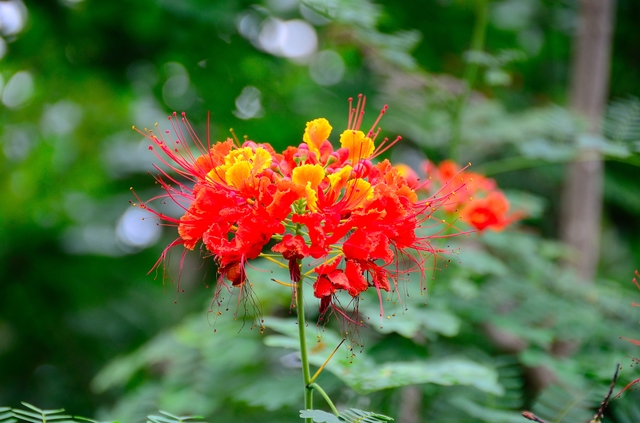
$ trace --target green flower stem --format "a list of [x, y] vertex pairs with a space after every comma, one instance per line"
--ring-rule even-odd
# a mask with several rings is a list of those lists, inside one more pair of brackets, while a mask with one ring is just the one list
[[[326, 401], [336, 416], [340, 416], [333, 403], [327, 394], [317, 383], [313, 383], [310, 370], [306, 338], [306, 327], [304, 305], [304, 297], [303, 293], [305, 276], [302, 273], [299, 280], [295, 284], [295, 290], [298, 328], [299, 332], [300, 352], [301, 362], [303, 373], [305, 409], [309, 410], [313, 410], [313, 391], [316, 390]], [[295, 230], [295, 235], [300, 235], [301, 231], [301, 225], [297, 224]], [[313, 418], [306, 418], [304, 423], [313, 423]], [[297, 266], [301, 269], [302, 265], [301, 260], [297, 260]]]
[[[304, 275], [300, 274], [300, 279], [295, 284], [295, 290], [297, 314], [297, 319], [299, 332], [300, 352], [301, 363], [303, 371], [303, 378], [305, 409], [309, 410], [313, 409], [313, 389], [308, 386], [311, 382], [311, 378], [306, 340], [306, 328], [303, 291], [304, 285]], [[295, 235], [301, 235], [303, 227], [299, 224], [295, 224]], [[304, 423], [313, 423], [313, 418], [306, 418]], [[297, 260], [297, 265], [301, 272], [301, 260]]]
[[[479, 66], [478, 62], [468, 62], [465, 68], [463, 77], [464, 83], [463, 91], [455, 106], [451, 120], [451, 139], [449, 149], [449, 158], [457, 162], [459, 158], [458, 156], [461, 139], [462, 116], [473, 87], [477, 74]], [[472, 51], [482, 51], [484, 46], [488, 12], [487, 0], [478, 0], [477, 11], [477, 17], [472, 38], [470, 49]]]
[[[309, 410], [313, 409], [313, 389], [309, 387], [311, 380], [306, 340], [306, 329], [303, 292], [303, 283], [304, 279], [302, 276], [296, 284], [296, 289], [295, 293], [296, 297], [297, 319], [298, 323], [300, 348], [300, 354], [303, 373], [304, 388], [305, 408]], [[312, 418], [305, 419], [305, 423], [312, 423]], [[300, 260], [297, 265], [301, 265]]]
[[333, 413], [337, 416], [339, 416], [339, 413], [331, 400], [324, 390], [316, 383], [312, 383], [309, 385], [309, 389], [310, 388], [317, 391], [325, 400], [331, 409]]

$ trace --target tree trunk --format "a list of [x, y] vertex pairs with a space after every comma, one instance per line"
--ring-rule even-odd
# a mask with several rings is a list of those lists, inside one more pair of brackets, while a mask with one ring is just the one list
[[[580, 0], [577, 31], [575, 36], [572, 69], [570, 76], [571, 85], [569, 95], [570, 109], [587, 119], [589, 134], [598, 135], [600, 130], [600, 123], [608, 92], [611, 46], [615, 6], [615, 0]], [[571, 263], [582, 280], [588, 283], [593, 282], [598, 264], [602, 205], [603, 166], [601, 153], [594, 149], [585, 148], [579, 152], [576, 158], [568, 167], [561, 203], [560, 237], [575, 251], [575, 256]]]
[[400, 414], [398, 420], [399, 423], [421, 423], [421, 418], [420, 411], [422, 404], [422, 391], [420, 387], [415, 385], [409, 385], [411, 386], [406, 386], [401, 389]]

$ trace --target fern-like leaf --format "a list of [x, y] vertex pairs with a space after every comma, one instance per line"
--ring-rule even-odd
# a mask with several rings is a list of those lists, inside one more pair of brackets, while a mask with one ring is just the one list
[[595, 390], [588, 392], [557, 385], [552, 385], [546, 389], [538, 399], [533, 408], [535, 414], [544, 420], [551, 422], [565, 422], [569, 423], [589, 421], [592, 418], [594, 410], [597, 409], [602, 399], [599, 392]]
[[[184, 423], [189, 422], [195, 420], [201, 420], [204, 418], [201, 416], [177, 416], [165, 411], [160, 410], [159, 412], [163, 416], [151, 415], [147, 416], [147, 423]], [[207, 423], [206, 421], [201, 423]]]
[[0, 423], [13, 423], [17, 422], [13, 415], [11, 408], [7, 407], [0, 407]]
[[98, 421], [84, 417], [80, 416], [73, 416], [75, 422], [76, 421], [86, 422], [95, 423], [121, 423], [118, 421]]
[[312, 418], [315, 423], [339, 423], [343, 422], [350, 423], [371, 423], [390, 422], [394, 420], [393, 418], [383, 415], [352, 408], [343, 412], [337, 417], [330, 413], [319, 410], [300, 410], [300, 418]]
[[357, 409], [350, 409], [340, 414], [340, 419], [348, 423], [369, 423], [390, 422], [394, 420], [393, 418], [383, 415], [371, 412], [368, 412]]
[[617, 422], [622, 423], [636, 423], [640, 421], [640, 402], [637, 394], [632, 394], [630, 393], [625, 396], [616, 399], [615, 404], [612, 408], [612, 410]]
[[630, 142], [640, 140], [640, 100], [632, 97], [627, 99], [612, 101], [607, 108], [603, 122], [603, 132], [609, 139], [615, 142]]
[[12, 409], [13, 416], [20, 421], [32, 423], [39, 423], [56, 422], [65, 423], [73, 421], [73, 416], [62, 414], [65, 409], [48, 410], [44, 410], [26, 402], [22, 402], [22, 405], [30, 410], [16, 409]]

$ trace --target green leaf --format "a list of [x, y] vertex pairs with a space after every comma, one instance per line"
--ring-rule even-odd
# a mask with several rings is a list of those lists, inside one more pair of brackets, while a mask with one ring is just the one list
[[604, 154], [610, 156], [623, 158], [627, 157], [631, 154], [627, 145], [620, 143], [614, 143], [601, 136], [588, 133], [579, 134], [576, 139], [578, 147], [581, 149], [587, 149], [599, 151]]
[[[380, 390], [415, 384], [430, 383], [448, 386], [455, 385], [472, 386], [482, 391], [502, 396], [503, 389], [497, 380], [497, 373], [493, 368], [462, 358], [435, 359], [417, 362], [395, 362], [378, 364], [364, 352], [353, 357], [349, 349], [346, 354], [337, 353], [325, 368], [359, 393], [364, 394]], [[324, 329], [320, 343], [315, 338], [315, 334], [307, 332], [307, 345], [318, 345], [309, 351], [309, 359], [312, 364], [319, 367], [323, 364], [342, 339], [334, 332], [329, 329]], [[272, 329], [286, 334], [288, 336], [270, 336], [265, 339], [265, 345], [298, 349], [297, 328], [293, 322], [285, 319], [265, 318], [265, 325]]]
[[273, 411], [281, 408], [287, 405], [293, 406], [301, 403], [303, 395], [300, 389], [291, 389], [299, 382], [300, 377], [299, 373], [285, 376], [275, 376], [268, 378], [259, 378], [255, 380], [248, 386], [243, 388], [241, 391], [234, 395], [234, 399], [241, 400], [252, 406], [258, 406], [263, 407], [268, 411]]
[[487, 84], [493, 86], [507, 86], [511, 84], [512, 80], [511, 75], [505, 71], [501, 69], [497, 68], [489, 68], [485, 73], [484, 77]]
[[533, 139], [520, 145], [520, 151], [524, 157], [531, 159], [542, 159], [551, 162], [564, 162], [570, 160], [575, 154], [575, 148], [569, 145], [556, 143], [545, 138], [533, 138]]
[[375, 324], [379, 319], [379, 314], [380, 310], [377, 304], [366, 303], [367, 305], [361, 307], [360, 311], [367, 316], [371, 316], [370, 319], [372, 328], [381, 333], [390, 333], [394, 332], [411, 339], [424, 329], [436, 333], [449, 337], [457, 335], [459, 331], [461, 323], [457, 316], [448, 311], [436, 309], [419, 305], [408, 306], [409, 310], [405, 312], [396, 314], [389, 318], [385, 318], [381, 324]]
[[546, 205], [546, 200], [543, 198], [523, 191], [507, 190], [502, 191], [504, 192], [508, 199], [510, 204], [510, 210], [514, 212], [524, 212], [527, 218], [541, 218]]
[[[378, 365], [371, 363], [365, 366], [342, 367], [340, 373], [333, 372], [358, 392], [365, 393], [415, 384], [430, 383], [447, 386], [458, 385], [465, 385], [472, 386], [482, 391], [502, 396], [503, 389], [497, 380], [497, 374], [493, 369], [466, 359], [458, 358], [435, 360], [420, 362], [406, 362], [386, 363]], [[354, 364], [359, 360], [354, 359]]]
[[318, 410], [300, 410], [300, 418], [313, 418], [313, 421], [317, 423], [341, 423], [341, 420], [333, 414], [324, 411]]
[[14, 416], [20, 420], [35, 423], [40, 423], [45, 421], [40, 417], [42, 416], [36, 416], [36, 418], [30, 417], [31, 416], [26, 416], [21, 413], [17, 412], [22, 410], [14, 410]]
[[393, 418], [372, 412], [368, 412], [357, 409], [350, 409], [342, 413], [341, 412], [339, 417], [324, 411], [318, 410], [300, 410], [300, 418], [313, 418], [313, 421], [319, 423], [339, 423], [343, 422], [352, 423], [365, 423], [390, 422], [394, 420]]
[[453, 405], [465, 411], [469, 416], [486, 422], [497, 423], [522, 423], [523, 419], [520, 412], [500, 410], [492, 409], [474, 402], [464, 397], [452, 397], [449, 402]]
[[[151, 415], [147, 416], [148, 422], [157, 423], [181, 423], [193, 420], [201, 420], [204, 418], [201, 416], [177, 416], [165, 411], [161, 410], [158, 412], [164, 416]], [[201, 423], [206, 423], [205, 421]]]
[[[590, 390], [584, 389], [585, 387], [550, 385], [541, 394], [536, 400], [532, 410], [535, 414], [548, 421], [576, 422], [589, 421], [595, 410], [599, 405], [602, 400], [603, 396], [601, 392], [597, 390]], [[606, 387], [602, 390], [606, 393]]]
[[394, 421], [394, 419], [388, 416], [383, 415], [371, 412], [368, 412], [357, 409], [352, 408], [340, 414], [340, 419], [346, 422], [351, 423], [366, 423], [387, 422]]
[[459, 266], [478, 275], [490, 275], [501, 276], [508, 273], [508, 267], [500, 260], [494, 256], [483, 250], [471, 248], [465, 248], [459, 252]]
[[63, 408], [54, 410], [43, 410], [33, 405], [26, 402], [21, 402], [24, 406], [44, 415], [49, 415], [63, 412], [65, 411]]
[[64, 412], [64, 409], [52, 410], [42, 410], [32, 405], [25, 402], [21, 402], [24, 406], [32, 410], [36, 411], [36, 413], [29, 411], [18, 409], [12, 409], [14, 416], [20, 420], [37, 423], [48, 421], [52, 421], [63, 420], [72, 421], [72, 417], [69, 415], [65, 415], [57, 414]]
[[636, 423], [640, 421], [640, 403], [633, 395], [624, 395], [615, 399], [615, 407], [611, 407], [611, 411], [615, 417], [617, 422], [622, 423]]
[[74, 419], [80, 421], [85, 421], [93, 423], [121, 423], [118, 421], [104, 421], [102, 422], [98, 421], [88, 418], [80, 416], [73, 416]]
[[625, 99], [612, 101], [607, 108], [602, 125], [604, 135], [609, 139], [615, 142], [626, 142], [635, 141], [640, 139], [640, 101], [636, 98], [633, 97]]
[[13, 423], [18, 421], [14, 418], [12, 411], [11, 413], [11, 408], [7, 407], [0, 407], [0, 422], [5, 423]]

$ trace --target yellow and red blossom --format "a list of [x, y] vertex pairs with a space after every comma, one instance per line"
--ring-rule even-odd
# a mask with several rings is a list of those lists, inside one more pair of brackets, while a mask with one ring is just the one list
[[[423, 270], [422, 259], [416, 258], [411, 251], [433, 253], [430, 236], [420, 236], [420, 226], [443, 201], [439, 196], [419, 201], [415, 189], [416, 183], [404, 169], [395, 169], [387, 159], [374, 164], [374, 159], [401, 138], [389, 142], [386, 138], [376, 147], [376, 138], [379, 132], [375, 127], [386, 110], [386, 105], [371, 129], [365, 134], [360, 129], [366, 99], [360, 95], [356, 107], [350, 102], [349, 124], [340, 137], [341, 147], [335, 150], [328, 139], [333, 128], [325, 118], [308, 121], [300, 145], [287, 147], [280, 155], [269, 144], [246, 141], [240, 145], [231, 139], [204, 146], [184, 115], [179, 120], [176, 114], [170, 117], [174, 132], [166, 131], [166, 138], [151, 131], [143, 133], [152, 143], [151, 147], [170, 171], [161, 170], [157, 178], [168, 197], [184, 209], [183, 216], [176, 220], [155, 211], [159, 217], [176, 225], [179, 237], [167, 249], [180, 244], [191, 251], [201, 243], [218, 264], [220, 285], [242, 286], [246, 280], [245, 263], [261, 255], [266, 245], [273, 240], [278, 241], [270, 248], [287, 262], [293, 282], [301, 280], [300, 261], [308, 257], [316, 259], [314, 293], [320, 300], [320, 312], [329, 310], [337, 291], [344, 291], [355, 298], [372, 286], [376, 291], [389, 291], [397, 285], [400, 257], [408, 258], [413, 270]], [[185, 134], [190, 138], [199, 154], [193, 154]], [[183, 177], [190, 183], [180, 182]]]

